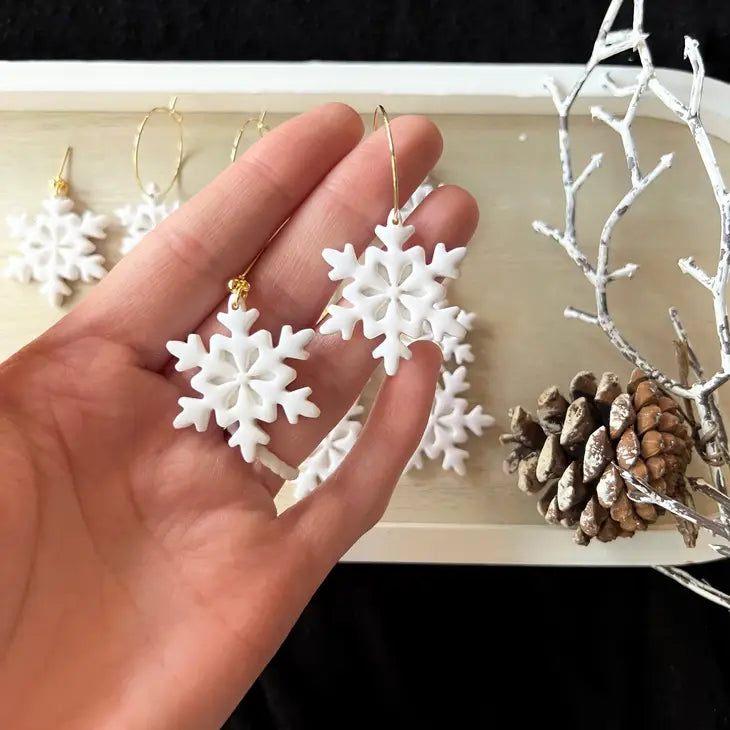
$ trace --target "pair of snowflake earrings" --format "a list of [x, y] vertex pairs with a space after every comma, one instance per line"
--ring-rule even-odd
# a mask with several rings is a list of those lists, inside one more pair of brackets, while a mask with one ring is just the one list
[[[179, 207], [179, 200], [166, 205], [164, 201], [179, 178], [183, 162], [183, 116], [175, 109], [177, 96], [173, 98], [167, 107], [155, 107], [147, 113], [138, 127], [134, 142], [133, 163], [134, 176], [142, 195], [142, 201], [135, 206], [130, 205], [117, 209], [116, 214], [122, 224], [126, 229], [126, 234], [122, 242], [121, 253], [127, 254], [149, 233], [175, 210]], [[157, 113], [166, 114], [175, 123], [177, 136], [177, 154], [174, 172], [168, 185], [162, 189], [154, 183], [144, 183], [141, 177], [139, 164], [140, 142], [146, 125], [151, 117]], [[255, 124], [260, 138], [269, 130], [264, 123], [266, 112], [264, 111], [257, 117], [248, 118], [237, 131], [233, 141], [230, 156], [231, 163], [235, 161], [241, 140], [249, 125]]]
[[[42, 211], [33, 218], [25, 214], [6, 217], [11, 237], [19, 239], [17, 253], [11, 255], [3, 273], [5, 277], [24, 283], [40, 282], [40, 291], [52, 306], [61, 306], [65, 297], [72, 294], [70, 283], [77, 281], [90, 282], [101, 279], [106, 273], [103, 256], [96, 252], [96, 243], [106, 238], [106, 230], [111, 224], [111, 218], [87, 210], [81, 216], [73, 211], [74, 203], [69, 196], [69, 183], [63, 176], [72, 150], [67, 147], [58, 173], [51, 181], [51, 196], [42, 202]], [[133, 150], [133, 168], [136, 181], [142, 193], [142, 201], [135, 206], [130, 205], [117, 209], [116, 214], [126, 231], [121, 244], [121, 254], [127, 254], [149, 233], [179, 206], [178, 200], [168, 204], [163, 202], [179, 178], [183, 160], [183, 117], [176, 108], [176, 96], [165, 106], [155, 107], [146, 114], [136, 131]], [[166, 114], [175, 125], [177, 137], [177, 154], [174, 173], [164, 190], [154, 183], [144, 184], [140, 174], [140, 143], [147, 124], [152, 116], [160, 113]], [[248, 126], [255, 123], [260, 137], [269, 129], [264, 125], [265, 111], [257, 118], [248, 118], [236, 133], [231, 153], [231, 162], [235, 160], [240, 141]]]
[[[246, 273], [230, 281], [228, 311], [217, 316], [230, 335], [214, 334], [206, 351], [199, 334], [190, 334], [186, 341], [169, 341], [166, 348], [177, 359], [177, 371], [200, 369], [191, 379], [191, 387], [200, 394], [199, 398], [182, 397], [179, 401], [181, 409], [173, 424], [177, 428], [193, 426], [199, 431], [206, 431], [212, 413], [218, 426], [231, 432], [228, 445], [239, 448], [246, 463], [257, 460], [287, 480], [297, 478], [298, 470], [284, 463], [267, 448], [269, 436], [257, 423], [271, 423], [277, 419], [277, 410], [280, 405], [290, 423], [295, 424], [300, 416], [317, 417], [320, 411], [309, 399], [311, 388], [304, 387], [290, 392], [286, 387], [296, 378], [296, 371], [283, 361], [309, 357], [305, 349], [315, 334], [311, 328], [294, 333], [289, 325], [282, 327], [276, 347], [269, 330], [250, 331], [260, 313], [244, 308], [249, 289]], [[343, 288], [342, 297], [350, 306], [333, 305], [319, 330], [323, 335], [339, 332], [346, 341], [352, 337], [356, 323], [361, 322], [366, 339], [382, 338], [372, 355], [383, 360], [386, 374], [395, 375], [401, 359], [411, 358], [410, 343], [425, 337], [437, 341], [450, 337], [463, 338], [467, 330], [459, 318], [460, 308], [446, 306], [446, 292], [441, 279], [458, 277], [458, 265], [467, 250], [463, 247], [448, 250], [439, 242], [428, 264], [423, 246], [404, 247], [416, 229], [404, 223], [398, 206], [399, 195], [397, 164], [389, 117], [381, 105], [375, 111], [374, 129], [380, 113], [384, 120], [390, 153], [394, 200], [386, 225], [374, 229], [384, 247], [367, 247], [361, 264], [352, 244], [346, 243], [343, 251], [324, 249], [323, 256], [332, 268], [328, 277], [334, 281], [352, 280]]]

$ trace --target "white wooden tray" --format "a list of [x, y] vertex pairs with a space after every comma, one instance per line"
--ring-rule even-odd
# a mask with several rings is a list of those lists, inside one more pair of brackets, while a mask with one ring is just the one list
[[[577, 369], [629, 371], [598, 331], [561, 318], [564, 305], [590, 306], [591, 291], [562, 251], [530, 230], [534, 217], [560, 223], [562, 198], [559, 176], [554, 109], [540, 83], [546, 74], [569, 86], [579, 67], [388, 64], [165, 64], [0, 62], [0, 216], [36, 207], [67, 143], [74, 147], [71, 181], [77, 199], [105, 213], [138, 198], [130, 162], [133, 133], [144, 112], [178, 94], [177, 108], [185, 115], [186, 161], [177, 193], [184, 201], [224, 168], [233, 135], [243, 119], [266, 108], [271, 125], [326, 100], [349, 102], [369, 120], [376, 103], [383, 103], [392, 115], [414, 111], [432, 116], [443, 132], [446, 150], [436, 172], [439, 179], [468, 187], [479, 200], [483, 216], [462, 277], [450, 293], [456, 302], [480, 315], [472, 340], [479, 364], [471, 367], [472, 398], [497, 417], [499, 425], [480, 441], [471, 442], [470, 476], [462, 480], [433, 466], [402, 479], [384, 520], [348, 553], [347, 560], [483, 563], [634, 565], [703, 561], [717, 558], [703, 538], [695, 551], [687, 551], [670, 524], [608, 545], [573, 546], [570, 531], [548, 527], [535, 512], [535, 500], [518, 492], [513, 479], [502, 474], [498, 433], [506, 428], [506, 410], [517, 402], [531, 408], [539, 391], [553, 382], [565, 387]], [[615, 284], [615, 315], [663, 368], [672, 370], [671, 330], [665, 314], [670, 303], [680, 307], [701, 356], [711, 362], [716, 349], [707, 304], [674, 265], [678, 256], [691, 254], [708, 267], [715, 258], [717, 219], [710, 192], [688, 133], [668, 118], [664, 108], [647, 102], [636, 130], [639, 149], [648, 160], [674, 150], [674, 169], [649, 191], [624, 222], [616, 240], [617, 255], [643, 266], [637, 280]], [[573, 135], [576, 160], [604, 150], [605, 164], [583, 193], [580, 234], [592, 242], [607, 212], [626, 191], [625, 163], [614, 134], [587, 117], [575, 119]], [[0, 280], [0, 356], [6, 356], [47, 328], [57, 317], [34, 288]], [[703, 117], [725, 170], [730, 167], [730, 86], [711, 80], [706, 83]], [[606, 95], [596, 75], [576, 111], [584, 114], [594, 102], [619, 112], [622, 103]], [[163, 174], [172, 152], [170, 139], [160, 134], [158, 158], [144, 161], [150, 174]], [[663, 71], [662, 82], [682, 98], [689, 96], [690, 76], [682, 72]], [[122, 230], [116, 227], [100, 248], [111, 264], [117, 261]], [[633, 79], [633, 69], [611, 68], [618, 83]], [[0, 234], [0, 255], [6, 255], [14, 244]], [[289, 491], [279, 498], [283, 507], [292, 500]]]

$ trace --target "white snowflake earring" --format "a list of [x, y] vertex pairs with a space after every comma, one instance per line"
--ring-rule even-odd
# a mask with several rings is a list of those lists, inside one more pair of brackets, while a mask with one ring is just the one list
[[169, 341], [166, 348], [178, 361], [175, 366], [178, 371], [199, 369], [190, 382], [194, 390], [201, 394], [200, 398], [183, 397], [178, 400], [182, 409], [172, 424], [176, 428], [194, 426], [198, 432], [206, 431], [212, 413], [218, 426], [231, 432], [228, 445], [239, 448], [246, 463], [258, 461], [285, 480], [295, 480], [299, 470], [288, 465], [266, 448], [271, 438], [256, 422], [271, 423], [276, 420], [278, 407], [282, 408], [289, 422], [295, 424], [300, 416], [315, 418], [319, 416], [319, 408], [309, 400], [312, 389], [306, 386], [293, 391], [285, 389], [296, 377], [296, 371], [285, 360], [304, 360], [309, 358], [305, 348], [315, 334], [311, 328], [294, 332], [289, 325], [282, 327], [275, 347], [272, 341], [272, 333], [267, 330], [250, 332], [260, 313], [255, 309], [246, 310], [245, 303], [250, 287], [247, 278], [248, 271], [227, 283], [230, 293], [227, 312], [218, 314], [218, 319], [231, 334], [212, 334], [207, 351], [199, 335], [189, 334], [186, 341]]
[[7, 216], [11, 236], [20, 240], [17, 254], [11, 255], [4, 273], [6, 277], [25, 283], [36, 281], [41, 284], [40, 291], [53, 306], [60, 306], [65, 298], [73, 293], [68, 283], [79, 280], [87, 282], [101, 279], [106, 273], [103, 256], [97, 253], [94, 240], [105, 239], [109, 219], [85, 210], [81, 216], [73, 211], [74, 203], [69, 197], [69, 184], [63, 177], [65, 168], [70, 156], [71, 148], [67, 147], [57, 176], [51, 180], [52, 196], [42, 202], [43, 211], [30, 220], [25, 212], [18, 216]]
[[385, 248], [371, 246], [366, 250], [361, 264], [351, 243], [345, 244], [344, 250], [324, 249], [323, 256], [332, 268], [328, 276], [334, 281], [352, 280], [343, 288], [342, 296], [350, 306], [331, 305], [328, 309], [329, 316], [319, 328], [324, 335], [339, 332], [345, 341], [351, 339], [356, 323], [362, 322], [364, 336], [369, 339], [383, 338], [373, 352], [373, 358], [383, 358], [386, 374], [396, 374], [401, 359], [411, 359], [409, 343], [427, 336], [431, 339], [440, 340], [445, 336], [463, 337], [466, 329], [458, 320], [459, 308], [446, 306], [446, 291], [440, 279], [458, 277], [458, 265], [466, 253], [465, 247], [447, 250], [443, 243], [437, 243], [430, 263], [426, 263], [426, 254], [424, 248], [416, 245], [404, 251], [404, 246], [415, 230], [414, 226], [405, 225], [398, 207], [399, 191], [396, 157], [388, 116], [383, 106], [377, 106], [373, 127], [377, 127], [378, 114], [383, 115], [390, 152], [394, 199], [394, 204], [385, 226], [377, 226], [374, 232]]
[[[135, 248], [141, 240], [174, 211], [179, 207], [179, 201], [174, 201], [168, 204], [164, 200], [178, 180], [183, 162], [183, 118], [181, 113], [176, 110], [177, 97], [173, 97], [167, 107], [154, 107], [145, 116], [137, 129], [134, 140], [133, 165], [135, 178], [142, 195], [142, 201], [135, 205], [128, 205], [116, 210], [116, 214], [126, 231], [121, 244], [121, 253], [126, 254]], [[141, 177], [139, 161], [141, 140], [146, 124], [155, 113], [165, 113], [175, 125], [177, 136], [177, 155], [174, 173], [168, 185], [163, 189], [153, 182], [144, 183]]]

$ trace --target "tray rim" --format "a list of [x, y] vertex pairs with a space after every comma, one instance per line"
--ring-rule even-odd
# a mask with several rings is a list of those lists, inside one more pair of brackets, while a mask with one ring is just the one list
[[[336, 98], [367, 114], [384, 98], [391, 113], [420, 112], [430, 114], [555, 114], [541, 79], [551, 75], [560, 85], [569, 86], [583, 69], [583, 65], [499, 64], [300, 62], [198, 62], [0, 61], [0, 111], [79, 112], [114, 112], [139, 111], [160, 103], [160, 99], [177, 94], [180, 111], [213, 113], [248, 111], [265, 108], [272, 112], [295, 113]], [[543, 525], [471, 523], [382, 522], [365, 535], [342, 559], [353, 562], [388, 562], [589, 566], [639, 566], [706, 562], [720, 559], [703, 532], [695, 550], [686, 550], [673, 528], [656, 528], [636, 538], [641, 546], [628, 539], [605, 545], [594, 542], [585, 551], [574, 548], [569, 533]], [[709, 133], [730, 143], [730, 84], [708, 77], [703, 98], [703, 118]], [[598, 100], [611, 110], [619, 104], [602, 85], [602, 74], [596, 73], [587, 82], [579, 114]], [[662, 68], [657, 72], [665, 85], [680, 98], [688, 97], [692, 80], [690, 72]], [[641, 109], [642, 116], [677, 122], [663, 106], [649, 102]], [[612, 73], [618, 83], [629, 83], [637, 67], [608, 65], [603, 70]]]

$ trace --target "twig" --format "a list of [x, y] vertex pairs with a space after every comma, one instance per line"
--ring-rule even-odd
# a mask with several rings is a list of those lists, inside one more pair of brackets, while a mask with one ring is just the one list
[[[643, 26], [644, 0], [634, 0], [632, 29], [614, 31], [612, 26], [623, 2], [616, 0], [610, 3], [585, 68], [569, 92], [563, 96], [553, 79], [546, 82], [559, 117], [559, 145], [565, 201], [565, 223], [563, 232], [540, 221], [533, 223], [535, 230], [556, 240], [565, 250], [595, 288], [598, 312], [596, 322], [622, 354], [635, 366], [645, 371], [666, 391], [677, 397], [696, 400], [710, 395], [730, 378], [730, 326], [725, 305], [725, 292], [730, 274], [730, 198], [711, 143], [699, 117], [705, 72], [697, 41], [685, 38], [685, 55], [692, 67], [693, 81], [688, 104], [681, 102], [658, 81]], [[716, 327], [721, 348], [722, 369], [706, 381], [700, 378], [692, 388], [684, 386], [648, 361], [626, 338], [613, 321], [607, 303], [607, 285], [619, 278], [630, 277], [636, 273], [636, 267], [630, 264], [610, 272], [607, 267], [611, 236], [614, 228], [636, 199], [671, 163], [671, 157], [665, 155], [650, 174], [643, 176], [632, 128], [641, 98], [650, 91], [689, 128], [711, 182], [721, 217], [720, 252], [716, 274], [712, 277], [698, 267], [689, 256], [680, 260], [680, 268], [712, 293]], [[636, 48], [642, 65], [635, 84], [619, 87], [608, 76], [604, 84], [611, 90], [630, 98], [623, 118], [617, 118], [597, 106], [591, 110], [594, 117], [604, 122], [620, 136], [631, 180], [631, 188], [606, 222], [599, 246], [598, 262], [595, 269], [577, 242], [575, 224], [576, 194], [587, 179], [600, 165], [601, 156], [595, 155], [577, 179], [573, 177], [568, 120], [572, 105], [598, 63], [629, 48]], [[575, 310], [568, 308], [565, 315], [591, 323], [591, 318], [575, 316]]]
[[655, 566], [655, 570], [677, 582], [681, 585], [708, 600], [730, 611], [730, 595], [724, 593], [714, 588], [704, 581], [697, 579], [687, 572], [679, 568], [670, 566]]
[[705, 529], [717, 536], [726, 539], [730, 538], [722, 523], [705, 516], [695, 510], [672, 498], [662, 494], [653, 489], [649, 483], [637, 477], [627, 470], [615, 464], [626, 484], [632, 488], [628, 490], [628, 497], [633, 501], [641, 503], [649, 503], [662, 507], [673, 514]]

